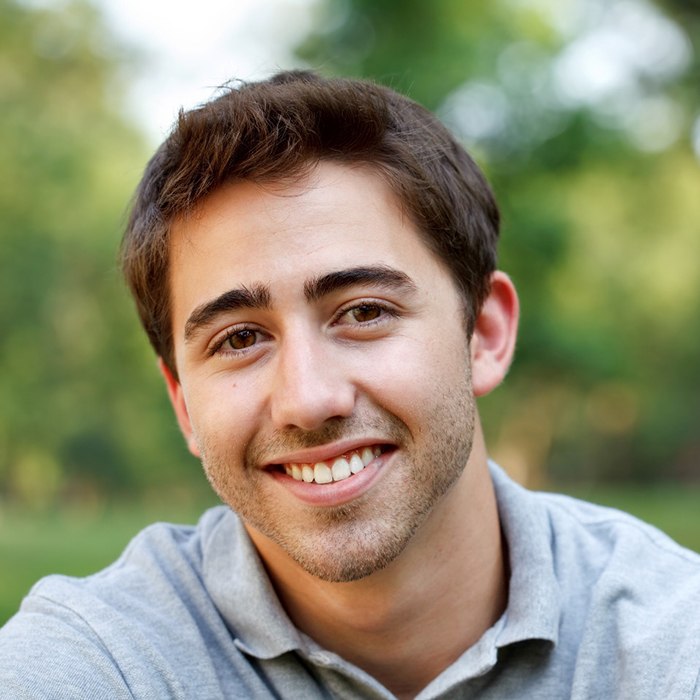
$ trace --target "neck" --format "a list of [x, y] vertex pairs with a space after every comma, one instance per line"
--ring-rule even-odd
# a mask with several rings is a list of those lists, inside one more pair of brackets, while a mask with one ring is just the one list
[[399, 697], [412, 697], [477, 641], [505, 610], [507, 591], [507, 573], [494, 492], [482, 444], [476, 446], [464, 473], [425, 521], [402, 554], [387, 567], [363, 579], [348, 583], [332, 583], [318, 579], [304, 572], [272, 542], [254, 530], [249, 532], [261, 555], [282, 603], [294, 624], [321, 645], [368, 672]]

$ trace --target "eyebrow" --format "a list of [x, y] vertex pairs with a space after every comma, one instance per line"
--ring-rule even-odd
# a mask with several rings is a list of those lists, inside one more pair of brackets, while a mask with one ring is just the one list
[[243, 287], [226, 291], [216, 298], [197, 307], [190, 315], [185, 325], [184, 334], [185, 341], [189, 341], [199, 330], [209, 325], [222, 313], [234, 311], [238, 309], [269, 309], [271, 305], [271, 296], [269, 286], [260, 284], [252, 287]]
[[[379, 265], [350, 268], [327, 273], [304, 283], [304, 294], [308, 302], [314, 302], [334, 292], [358, 285], [373, 285], [387, 290], [408, 292], [416, 290], [416, 286], [409, 276], [398, 270], [388, 266]], [[251, 287], [244, 286], [226, 291], [217, 297], [200, 305], [191, 313], [186, 322], [184, 332], [185, 342], [190, 341], [202, 329], [213, 323], [219, 315], [240, 309], [271, 309], [271, 294], [269, 286], [265, 284], [258, 284]]]
[[379, 265], [375, 266], [357, 267], [331, 272], [308, 281], [304, 285], [304, 295], [309, 302], [315, 301], [336, 291], [357, 285], [373, 285], [391, 291], [414, 291], [416, 286], [409, 276], [403, 272], [388, 266]]

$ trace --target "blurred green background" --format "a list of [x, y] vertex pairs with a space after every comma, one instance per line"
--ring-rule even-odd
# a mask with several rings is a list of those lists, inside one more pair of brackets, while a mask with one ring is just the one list
[[[535, 487], [562, 490], [627, 509], [657, 524], [685, 544], [700, 550], [700, 211], [700, 2], [684, 0], [494, 0], [488, 3], [465, 0], [307, 0], [308, 28], [295, 40], [293, 65], [316, 67], [327, 73], [370, 77], [401, 90], [440, 114], [485, 168], [501, 203], [504, 221], [500, 266], [513, 276], [522, 297], [522, 326], [516, 362], [505, 384], [480, 404], [491, 452], [517, 479]], [[156, 141], [126, 108], [130, 85], [145, 68], [145, 56], [120, 40], [96, 3], [0, 1], [0, 510], [0, 624], [12, 613], [32, 582], [47, 572], [87, 573], [110, 562], [139, 528], [157, 518], [194, 521], [199, 510], [214, 502], [197, 463], [185, 452], [148, 347], [117, 271], [116, 252], [130, 196]], [[299, 12], [299, 0], [289, 1], [289, 13]]]

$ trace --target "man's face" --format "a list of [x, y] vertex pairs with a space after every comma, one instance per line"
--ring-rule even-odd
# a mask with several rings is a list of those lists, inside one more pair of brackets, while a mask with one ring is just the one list
[[179, 222], [173, 232], [170, 276], [178, 383], [169, 377], [170, 396], [191, 450], [198, 455], [216, 492], [241, 516], [256, 542], [271, 541], [308, 572], [328, 581], [354, 581], [384, 567], [402, 552], [426, 517], [445, 503], [441, 498], [460, 476], [471, 453], [475, 413], [462, 303], [447, 268], [429, 251], [381, 178], [368, 169], [324, 163], [296, 185], [235, 183], [215, 191], [194, 215]]

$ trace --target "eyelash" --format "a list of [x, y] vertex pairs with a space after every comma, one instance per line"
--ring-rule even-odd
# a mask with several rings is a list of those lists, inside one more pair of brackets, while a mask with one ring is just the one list
[[384, 322], [389, 316], [394, 318], [399, 315], [397, 311], [394, 307], [378, 301], [369, 299], [352, 302], [340, 309], [333, 321], [333, 325], [338, 324], [341, 318], [352, 311], [363, 307], [376, 308], [381, 312], [378, 318], [362, 322], [358, 321], [355, 325], [366, 327], [375, 325]]
[[[208, 350], [208, 354], [210, 357], [220, 353], [227, 342], [237, 334], [246, 331], [255, 334], [265, 335], [258, 328], [242, 325], [244, 326], [236, 326], [226, 329], [223, 335], [215, 339]], [[225, 353], [238, 356], [249, 351], [248, 347], [238, 350], [232, 348], [228, 348]], [[250, 347], [255, 347], [256, 344]]]
[[[333, 320], [331, 325], [338, 325], [344, 316], [354, 310], [365, 307], [378, 309], [381, 313], [377, 318], [366, 321], [359, 321], [353, 325], [364, 327], [370, 327], [384, 322], [388, 317], [395, 318], [400, 315], [395, 308], [384, 303], [373, 300], [362, 300], [353, 302], [340, 309]], [[266, 335], [258, 328], [243, 325], [227, 328], [223, 335], [214, 340], [207, 353], [210, 357], [220, 353], [228, 341], [237, 334], [246, 331], [255, 334]], [[225, 354], [239, 356], [249, 351], [248, 347], [238, 350], [229, 347]], [[250, 347], [255, 348], [257, 343]]]

